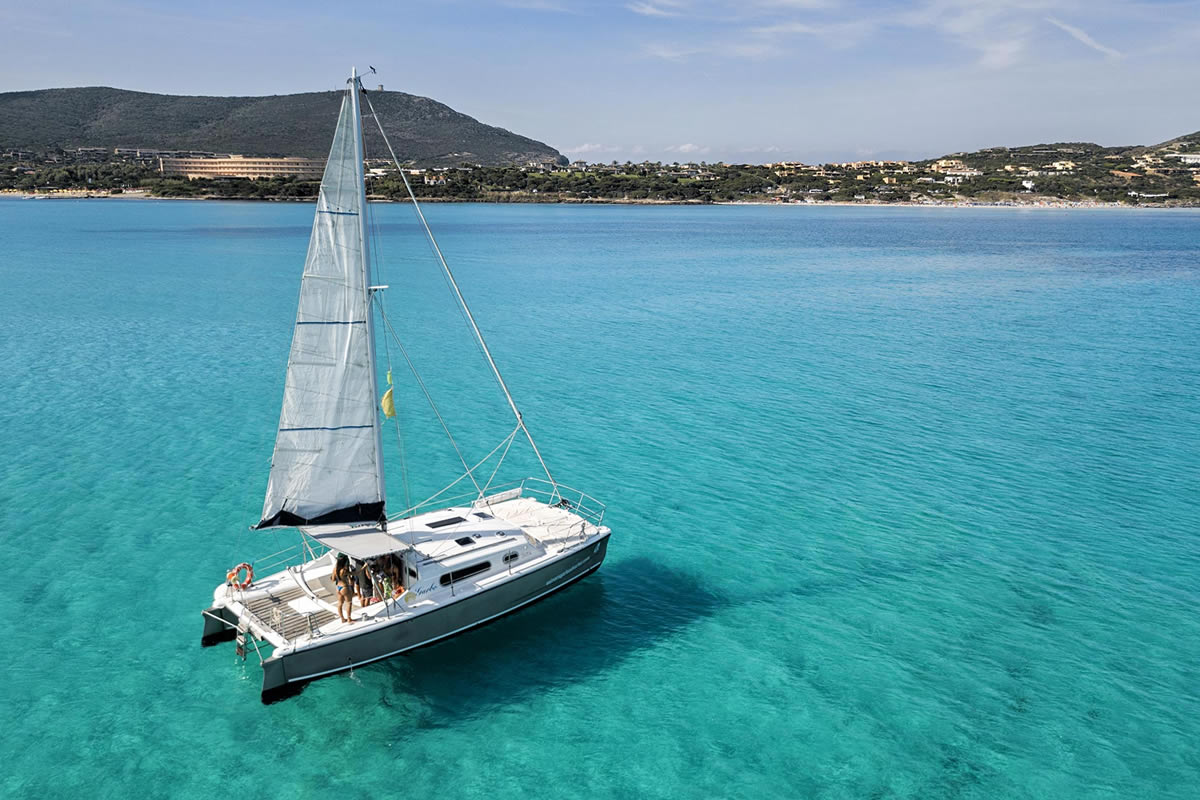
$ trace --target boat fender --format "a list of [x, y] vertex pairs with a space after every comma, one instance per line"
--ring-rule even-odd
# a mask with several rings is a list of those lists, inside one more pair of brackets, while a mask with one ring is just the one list
[[[240, 590], [244, 589], [252, 584], [254, 577], [254, 571], [252, 566], [246, 562], [242, 562], [228, 572], [226, 577], [232, 586]], [[239, 580], [239, 575], [243, 570], [247, 573], [244, 580]]]

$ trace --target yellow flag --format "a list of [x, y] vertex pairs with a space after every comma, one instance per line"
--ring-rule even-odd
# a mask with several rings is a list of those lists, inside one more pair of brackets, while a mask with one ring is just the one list
[[381, 407], [386, 418], [391, 418], [395, 416], [395, 410], [393, 397], [391, 387], [384, 394], [381, 399]]
[[387, 383], [390, 387], [393, 383], [392, 378], [392, 373], [390, 369], [387, 372], [386, 377]]

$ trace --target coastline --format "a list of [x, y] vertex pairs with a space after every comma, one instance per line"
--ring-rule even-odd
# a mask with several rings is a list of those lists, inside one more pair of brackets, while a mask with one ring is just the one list
[[[580, 205], [705, 206], [845, 207], [900, 208], [977, 208], [1035, 210], [1039, 209], [1068, 210], [1124, 209], [1131, 210], [1200, 210], [1200, 204], [1179, 203], [1155, 205], [1112, 202], [1106, 203], [1047, 198], [1022, 202], [1009, 201], [995, 202], [969, 201], [918, 202], [908, 201], [883, 202], [823, 201], [789, 201], [751, 200], [717, 201], [611, 198], [576, 198], [562, 197], [535, 199], [526, 195], [515, 197], [453, 198], [438, 197], [418, 198], [422, 204], [441, 203]], [[114, 193], [105, 191], [64, 189], [50, 192], [33, 192], [5, 189], [0, 191], [0, 198], [39, 200], [86, 199], [108, 200], [219, 201], [268, 203], [314, 203], [316, 198], [201, 195], [190, 197], [157, 196], [143, 190], [132, 189]], [[396, 199], [368, 195], [368, 201], [375, 203], [409, 203], [408, 199]]]

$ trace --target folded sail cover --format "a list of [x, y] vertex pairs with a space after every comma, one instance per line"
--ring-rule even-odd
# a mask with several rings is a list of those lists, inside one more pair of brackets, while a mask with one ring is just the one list
[[287, 370], [285, 390], [266, 498], [259, 527], [375, 521], [384, 516], [382, 465], [380, 461], [371, 317], [368, 292], [369, 268], [364, 243], [361, 125], [354, 81], [344, 100], [321, 187], [301, 287], [297, 317]]

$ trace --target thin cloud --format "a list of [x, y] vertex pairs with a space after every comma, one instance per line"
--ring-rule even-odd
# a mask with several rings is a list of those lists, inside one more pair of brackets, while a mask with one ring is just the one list
[[1019, 61], [1025, 50], [1025, 42], [1019, 39], [1010, 39], [985, 43], [978, 45], [981, 54], [979, 64], [985, 67], [999, 69], [1011, 66]]
[[1084, 45], [1116, 60], [1124, 54], [1095, 40], [1089, 33], [1046, 13], [1071, 6], [1075, 0], [915, 0], [906, 6], [862, 8], [839, 0], [714, 0], [640, 0], [626, 8], [647, 16], [686, 17], [696, 30], [679, 30], [673, 42], [653, 42], [642, 46], [643, 55], [679, 63], [699, 56], [750, 61], [784, 58], [795, 52], [789, 39], [805, 39], [831, 50], [847, 50], [898, 31], [912, 31], [942, 39], [975, 54], [977, 66], [1000, 71], [1035, 58], [1034, 42], [1047, 21]]
[[992, 0], [988, 2], [975, 2], [971, 0], [928, 0], [923, 4], [895, 16], [896, 24], [916, 30], [927, 30], [978, 54], [978, 66], [999, 70], [1014, 66], [1028, 57], [1030, 44], [1037, 24], [1037, 18], [1029, 15], [1038, 12], [1043, 13], [1047, 6], [1058, 4], [1062, 0]]
[[750, 29], [751, 33], [764, 36], [805, 35], [820, 35], [824, 32], [823, 28], [803, 23], [791, 22], [786, 22], [767, 26], [758, 27]]
[[[863, 18], [855, 21], [820, 24], [813, 24], [791, 21], [750, 28], [747, 32], [761, 41], [781, 40], [791, 37], [811, 37], [818, 40], [826, 46], [835, 49], [841, 49], [857, 45], [865, 38], [871, 35], [883, 24], [882, 20]], [[785, 52], [776, 46], [763, 55], [779, 54]]]
[[720, 55], [755, 60], [759, 60], [781, 56], [785, 52], [779, 47], [769, 42], [755, 41], [734, 41], [720, 46], [713, 51]]
[[672, 145], [665, 148], [666, 152], [672, 152], [687, 155], [701, 154], [708, 153], [711, 148], [707, 146], [703, 146], [692, 143], [687, 143], [679, 145]]
[[1083, 30], [1075, 26], [1070, 25], [1052, 17], [1046, 17], [1046, 21], [1065, 32], [1081, 43], [1111, 58], [1123, 58], [1123, 54], [1116, 50], [1099, 43]]
[[669, 61], [681, 61], [698, 54], [705, 52], [705, 48], [701, 47], [675, 45], [661, 42], [651, 42], [643, 46], [643, 52], [648, 56]]
[[771, 7], [797, 9], [807, 9], [814, 10], [827, 9], [832, 7], [837, 4], [832, 0], [758, 0], [757, 5], [770, 8]]
[[627, 8], [634, 13], [645, 16], [662, 17], [675, 17], [680, 16], [680, 11], [669, 8], [664, 8], [660, 5], [656, 5], [649, 3], [640, 2], [627, 5]]
[[623, 148], [616, 145], [609, 145], [597, 143], [586, 143], [573, 147], [565, 148], [564, 152], [580, 155], [585, 155], [603, 153], [611, 153], [620, 152]]
[[519, 10], [532, 11], [539, 11], [557, 13], [577, 13], [575, 10], [552, 0], [504, 0], [503, 6]]

